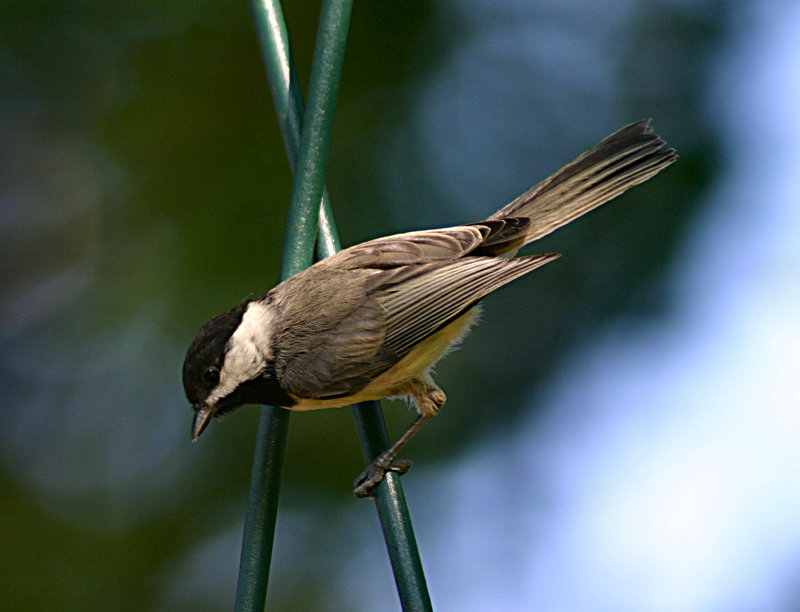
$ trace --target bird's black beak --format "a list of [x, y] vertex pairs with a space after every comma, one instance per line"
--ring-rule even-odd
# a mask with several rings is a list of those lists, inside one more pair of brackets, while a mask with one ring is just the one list
[[192, 441], [196, 442], [209, 423], [216, 413], [216, 408], [212, 406], [208, 406], [204, 404], [199, 404], [195, 406], [195, 414], [192, 427]]

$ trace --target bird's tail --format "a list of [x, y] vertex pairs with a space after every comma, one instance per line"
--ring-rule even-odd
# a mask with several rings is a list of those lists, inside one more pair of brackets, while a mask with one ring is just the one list
[[666, 143], [654, 134], [649, 119], [622, 128], [495, 213], [490, 219], [503, 219], [509, 217], [524, 217], [532, 219], [524, 243], [526, 244], [542, 237], [621, 194], [631, 187], [649, 179], [676, 160], [677, 155], [674, 149], [664, 147]]

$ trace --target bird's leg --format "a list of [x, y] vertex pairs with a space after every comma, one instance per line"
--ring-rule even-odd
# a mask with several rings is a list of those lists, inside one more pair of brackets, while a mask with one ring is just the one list
[[432, 379], [426, 374], [423, 379], [412, 381], [407, 389], [408, 394], [412, 396], [419, 415], [403, 434], [392, 444], [390, 448], [384, 451], [372, 461], [354, 482], [354, 494], [359, 497], [372, 497], [374, 488], [380, 483], [387, 471], [395, 471], [402, 474], [410, 469], [412, 462], [408, 460], [399, 460], [395, 457], [408, 441], [432, 418], [438, 413], [446, 398], [444, 392], [436, 386]]

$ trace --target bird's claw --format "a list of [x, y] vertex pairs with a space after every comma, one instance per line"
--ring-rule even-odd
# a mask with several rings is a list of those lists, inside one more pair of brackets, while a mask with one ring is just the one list
[[379, 457], [368, 465], [365, 469], [356, 479], [353, 484], [354, 488], [354, 493], [357, 497], [366, 498], [374, 497], [374, 488], [383, 480], [384, 476], [387, 471], [392, 471], [401, 475], [407, 472], [411, 467], [413, 463], [411, 460], [403, 459], [393, 459], [389, 463]]

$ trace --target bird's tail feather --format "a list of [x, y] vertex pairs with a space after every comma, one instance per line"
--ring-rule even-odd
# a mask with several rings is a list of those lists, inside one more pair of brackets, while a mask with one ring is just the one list
[[665, 142], [654, 134], [649, 119], [622, 128], [528, 191], [494, 214], [490, 219], [501, 219], [509, 217], [527, 217], [532, 221], [525, 239], [526, 244], [544, 236], [621, 194], [628, 189], [649, 179], [676, 160], [678, 155], [672, 148], [664, 148]]

